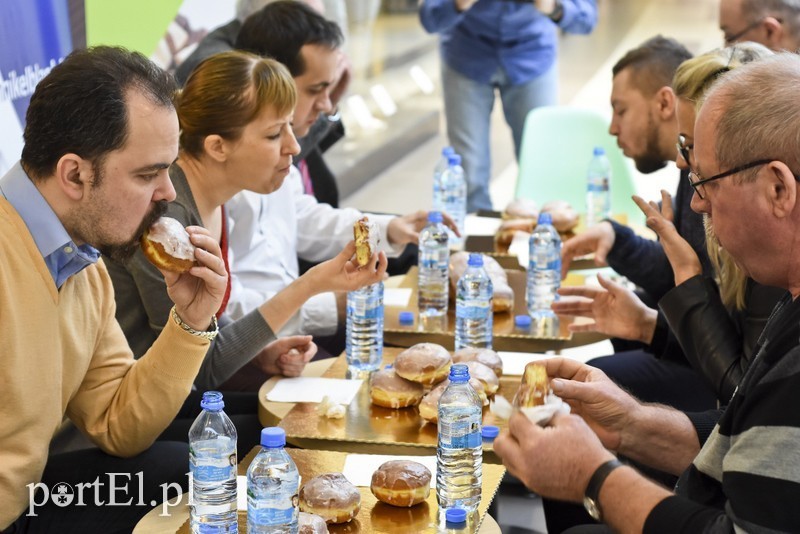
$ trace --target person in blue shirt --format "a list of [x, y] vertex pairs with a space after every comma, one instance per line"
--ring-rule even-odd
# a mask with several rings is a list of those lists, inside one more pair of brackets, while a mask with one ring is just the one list
[[489, 140], [490, 117], [494, 104], [495, 90], [499, 90], [506, 120], [512, 131], [516, 154], [518, 158], [526, 114], [534, 107], [557, 104], [557, 29], [572, 33], [589, 34], [597, 23], [596, 0], [421, 0], [420, 19], [427, 32], [440, 34], [442, 80], [449, 142], [461, 157], [468, 184], [467, 210], [492, 209], [489, 186], [491, 164]]

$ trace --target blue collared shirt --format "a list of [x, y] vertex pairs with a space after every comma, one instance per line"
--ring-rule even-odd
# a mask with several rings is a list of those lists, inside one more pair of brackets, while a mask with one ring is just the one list
[[99, 251], [89, 245], [77, 246], [70, 238], [63, 225], [53, 210], [22, 168], [18, 161], [0, 181], [0, 192], [19, 214], [30, 232], [51, 274], [56, 285], [60, 289], [67, 279], [92, 264], [97, 262], [100, 256]]
[[476, 82], [488, 84], [499, 67], [503, 69], [512, 85], [519, 85], [530, 81], [547, 71], [555, 61], [557, 48], [557, 28], [569, 33], [590, 33], [597, 23], [597, 0], [562, 0], [563, 16], [557, 25], [548, 17], [537, 10], [531, 1], [493, 0], [479, 0], [469, 9], [460, 14], [456, 9], [454, 0], [423, 0], [420, 9], [420, 18], [423, 26], [429, 33], [441, 33], [441, 56], [449, 67]]

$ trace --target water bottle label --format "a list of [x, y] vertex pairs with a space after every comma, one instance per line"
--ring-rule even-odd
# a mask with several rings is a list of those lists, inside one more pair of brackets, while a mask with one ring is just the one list
[[456, 308], [456, 315], [458, 319], [475, 320], [485, 319], [491, 312], [492, 303], [491, 298], [486, 305], [471, 306], [467, 305], [458, 305]]
[[481, 445], [482, 441], [481, 433], [477, 431], [466, 435], [454, 437], [451, 442], [451, 446], [454, 448], [472, 448], [477, 447]]
[[194, 481], [203, 483], [212, 482], [217, 482], [226, 481], [235, 478], [235, 470], [236, 456], [234, 453], [231, 457], [232, 465], [225, 466], [205, 465], [190, 465], [190, 470]]
[[448, 424], [440, 421], [441, 431], [440, 439], [443, 447], [455, 449], [472, 448], [480, 446], [482, 442], [479, 422], [471, 421], [467, 420], [463, 421], [458, 421]]
[[534, 250], [530, 258], [530, 268], [538, 270], [554, 270], [560, 273], [561, 267], [561, 261], [560, 254], [553, 254], [546, 248]]
[[248, 504], [248, 523], [257, 526], [271, 526], [288, 524], [294, 521], [297, 508], [292, 507], [283, 509], [279, 508], [257, 508]]

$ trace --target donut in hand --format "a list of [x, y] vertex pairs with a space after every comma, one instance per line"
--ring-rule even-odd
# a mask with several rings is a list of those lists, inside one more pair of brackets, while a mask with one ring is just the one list
[[182, 273], [189, 271], [196, 264], [195, 257], [195, 246], [191, 243], [189, 234], [180, 222], [170, 217], [161, 217], [145, 231], [140, 241], [141, 248], [146, 258], [157, 267], [171, 272]]
[[379, 231], [376, 223], [369, 221], [366, 215], [354, 223], [354, 237], [356, 248], [356, 257], [358, 265], [362, 267], [367, 265], [371, 257], [378, 251], [379, 237]]

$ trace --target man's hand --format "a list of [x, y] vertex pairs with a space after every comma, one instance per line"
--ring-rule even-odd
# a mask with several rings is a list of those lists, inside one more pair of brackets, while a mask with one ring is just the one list
[[312, 294], [317, 294], [332, 291], [352, 291], [381, 281], [386, 278], [387, 259], [384, 252], [380, 252], [374, 255], [366, 266], [360, 267], [354, 259], [355, 247], [354, 241], [350, 241], [338, 255], [309, 269], [300, 279], [311, 285], [313, 289]]
[[198, 264], [185, 273], [179, 274], [162, 270], [170, 299], [175, 303], [176, 311], [181, 320], [195, 330], [204, 331], [210, 326], [212, 316], [218, 311], [225, 293], [228, 277], [224, 264], [219, 244], [212, 238], [207, 230], [201, 227], [190, 226], [186, 228], [190, 236], [190, 240], [195, 247], [195, 258]]
[[454, 0], [455, 5], [457, 12], [463, 12], [469, 9], [475, 4], [477, 0]]
[[267, 345], [255, 358], [255, 362], [264, 373], [271, 375], [281, 375], [289, 377], [299, 376], [307, 364], [317, 352], [317, 347], [310, 335], [279, 338]]
[[602, 444], [585, 422], [575, 415], [557, 415], [545, 429], [533, 423], [518, 410], [512, 416], [507, 427], [494, 442], [494, 449], [512, 475], [517, 477], [530, 489], [543, 496], [580, 503], [589, 480], [597, 467], [614, 457]]
[[[387, 236], [389, 243], [393, 246], [405, 245], [409, 243], [418, 243], [419, 239], [419, 233], [427, 224], [428, 212], [421, 210], [416, 212], [402, 216], [395, 217], [389, 223], [387, 229]], [[443, 223], [459, 236], [461, 235], [454, 220], [447, 214], [442, 211]]]
[[607, 221], [603, 221], [590, 227], [580, 234], [564, 242], [562, 249], [562, 280], [566, 277], [573, 258], [582, 256], [593, 253], [595, 264], [599, 267], [603, 267], [607, 266], [606, 257], [613, 247], [615, 239], [615, 234], [612, 225]]
[[532, 0], [535, 7], [538, 11], [545, 15], [551, 15], [555, 11], [556, 7], [556, 0]]
[[673, 217], [672, 200], [670, 195], [667, 191], [661, 190], [662, 202], [660, 211], [657, 203], [644, 201], [641, 197], [634, 195], [633, 200], [646, 216], [646, 225], [657, 233], [665, 253], [672, 267], [676, 286], [693, 277], [702, 273], [702, 266], [696, 253], [689, 243], [679, 235], [672, 221]]
[[602, 288], [582, 286], [578, 287], [561, 287], [558, 291], [559, 295], [580, 297], [576, 299], [567, 299], [554, 302], [551, 307], [557, 314], [592, 318], [595, 322], [580, 324], [571, 323], [568, 328], [573, 332], [599, 332], [608, 336], [641, 341], [647, 344], [651, 344], [657, 321], [657, 311], [646, 306], [635, 293], [612, 281], [597, 275]]
[[573, 413], [582, 417], [599, 438], [603, 445], [610, 450], [618, 450], [622, 444], [624, 432], [637, 416], [641, 405], [638, 401], [616, 385], [600, 370], [570, 359], [555, 358], [538, 362], [545, 365], [548, 376], [552, 378], [551, 385], [554, 393], [571, 406]]

